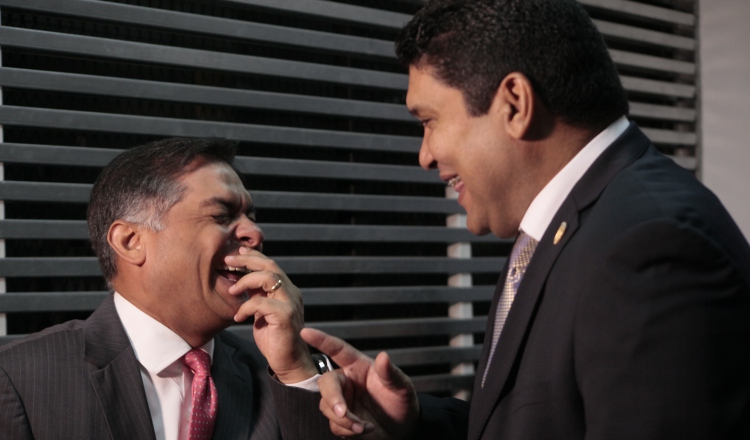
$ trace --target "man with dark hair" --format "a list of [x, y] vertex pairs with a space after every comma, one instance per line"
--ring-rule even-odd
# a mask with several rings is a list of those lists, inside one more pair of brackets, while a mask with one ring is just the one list
[[404, 27], [396, 45], [398, 57], [409, 66], [408, 108], [425, 126], [419, 161], [425, 169], [439, 169], [441, 178], [457, 191], [470, 232], [517, 238], [493, 298], [470, 407], [456, 400], [417, 396], [410, 381], [382, 352], [374, 361], [341, 340], [312, 329], [303, 329], [302, 338], [331, 356], [342, 368], [320, 378], [321, 408], [336, 435], [371, 438], [568, 439], [750, 439], [750, 247], [717, 198], [686, 171], [658, 152], [637, 126], [627, 120], [627, 99], [604, 43], [585, 11], [573, 0], [433, 0]]
[[[13, 439], [231, 439], [328, 438], [326, 420], [316, 410], [321, 395], [315, 393], [318, 372], [306, 345], [298, 336], [304, 318], [300, 293], [281, 269], [261, 253], [264, 235], [255, 222], [252, 200], [231, 164], [235, 153], [235, 143], [214, 139], [167, 139], [127, 150], [104, 168], [92, 190], [88, 213], [89, 236], [107, 282], [113, 292], [86, 321], [72, 321], [42, 331], [0, 349], [0, 438]], [[225, 331], [228, 325], [254, 315], [254, 344]]]

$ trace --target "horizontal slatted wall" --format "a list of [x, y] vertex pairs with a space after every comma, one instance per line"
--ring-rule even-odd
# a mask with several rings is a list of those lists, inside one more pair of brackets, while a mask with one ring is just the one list
[[[308, 324], [346, 338], [365, 351], [387, 349], [395, 361], [414, 376], [419, 390], [449, 394], [470, 387], [495, 280], [511, 245], [507, 240], [472, 236], [463, 228], [464, 214], [434, 173], [421, 171], [416, 164], [421, 130], [403, 106], [407, 77], [393, 55], [392, 42], [400, 27], [421, 4], [418, 0], [354, 0], [347, 2], [307, 0], [125, 0], [116, 2], [87, 0], [0, 0], [2, 64], [0, 68], [2, 143], [0, 246], [0, 313], [6, 313], [3, 342], [70, 318], [85, 318], [106, 295], [95, 258], [89, 248], [84, 218], [90, 188], [99, 170], [123, 149], [151, 140], [174, 136], [217, 136], [240, 140], [239, 166], [254, 197], [267, 241], [265, 249], [303, 290]], [[582, 0], [607, 40], [631, 100], [632, 116], [661, 148], [687, 169], [696, 170], [696, 77], [693, 2]], [[250, 338], [250, 328], [239, 324], [231, 329]]]

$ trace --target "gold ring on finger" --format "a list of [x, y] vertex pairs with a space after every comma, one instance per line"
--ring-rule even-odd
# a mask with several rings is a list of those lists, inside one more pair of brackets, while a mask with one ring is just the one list
[[269, 294], [274, 292], [280, 288], [283, 284], [282, 280], [280, 278], [273, 287], [268, 291], [266, 292]]

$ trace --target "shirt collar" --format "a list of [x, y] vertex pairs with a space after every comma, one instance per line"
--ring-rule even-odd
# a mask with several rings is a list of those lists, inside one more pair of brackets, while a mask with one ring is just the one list
[[539, 242], [549, 226], [554, 216], [575, 185], [599, 156], [627, 129], [630, 121], [623, 115], [595, 137], [567, 164], [555, 175], [533, 200], [521, 221], [520, 229]]
[[[179, 360], [192, 348], [186, 341], [170, 329], [138, 308], [115, 291], [114, 298], [115, 307], [138, 360], [151, 374], [159, 374]], [[212, 360], [214, 348], [214, 340], [212, 339], [200, 348], [208, 354]]]

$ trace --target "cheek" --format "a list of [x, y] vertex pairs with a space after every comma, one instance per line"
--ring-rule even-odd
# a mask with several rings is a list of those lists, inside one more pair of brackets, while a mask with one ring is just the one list
[[190, 269], [193, 273], [198, 274], [198, 269], [205, 270], [205, 266], [212, 265], [216, 255], [223, 246], [223, 241], [209, 240], [203, 234], [193, 234], [180, 237], [176, 237], [174, 241], [164, 245], [170, 249], [164, 251], [180, 266]]
[[495, 202], [503, 197], [502, 190], [502, 185], [499, 185], [494, 170], [486, 168], [486, 162], [481, 161], [467, 160], [466, 166], [464, 171], [469, 170], [461, 176], [468, 194], [475, 201], [481, 201], [483, 206]]

